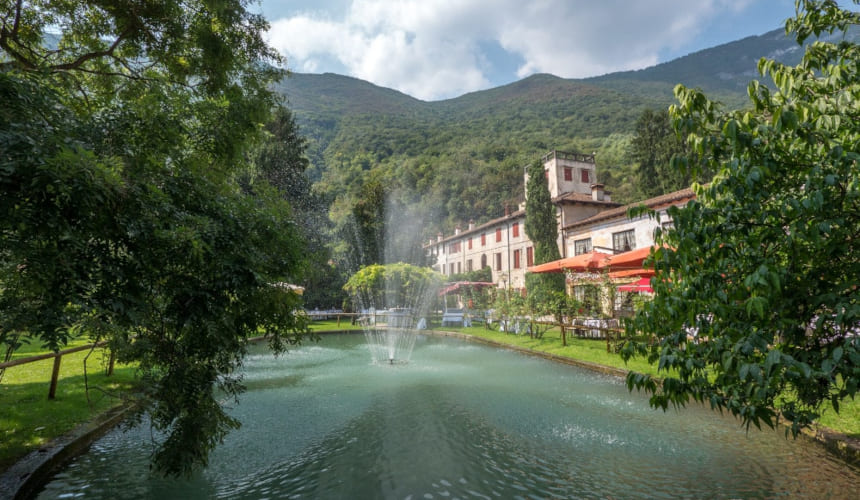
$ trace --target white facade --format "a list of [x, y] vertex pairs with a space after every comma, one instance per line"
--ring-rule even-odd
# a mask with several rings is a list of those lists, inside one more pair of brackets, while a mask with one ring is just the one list
[[465, 231], [455, 231], [455, 235], [446, 238], [438, 237], [436, 241], [428, 245], [431, 256], [435, 257], [434, 269], [447, 276], [480, 269], [489, 266], [492, 272], [492, 281], [502, 287], [521, 288], [525, 287], [525, 267], [532, 265], [533, 245], [524, 232], [525, 211], [520, 210], [476, 227], [472, 225]]
[[[444, 237], [440, 234], [435, 241], [428, 243], [425, 247], [435, 263], [433, 268], [447, 276], [480, 269], [489, 265], [492, 272], [492, 281], [500, 287], [516, 289], [524, 288], [526, 267], [533, 265], [533, 245], [524, 231], [525, 211], [520, 209], [513, 212], [506, 211], [504, 216], [476, 227], [471, 222], [466, 230], [456, 229], [454, 235]], [[565, 252], [561, 228], [569, 221], [583, 219], [619, 205], [612, 202], [602, 190], [602, 185], [595, 184], [596, 175], [594, 155], [552, 151], [542, 158], [552, 199], [557, 208], [560, 252]]]
[[[608, 253], [617, 253], [653, 245], [656, 228], [671, 226], [672, 222], [666, 210], [669, 206], [683, 206], [695, 197], [691, 189], [686, 189], [602, 212], [593, 216], [571, 223], [563, 227], [563, 234], [567, 255], [572, 256], [589, 251], [582, 251], [584, 247]], [[641, 204], [659, 213], [659, 219], [644, 215], [631, 219], [627, 216], [627, 209]]]
[[[602, 185], [596, 182], [594, 155], [553, 151], [542, 157], [552, 199], [557, 209], [559, 250], [563, 258], [595, 250], [607, 253], [616, 253], [653, 245], [655, 229], [661, 225], [671, 224], [665, 209], [672, 205], [684, 205], [695, 196], [690, 189], [683, 190], [625, 206], [612, 202]], [[455, 234], [445, 237], [441, 233], [424, 247], [434, 263], [433, 268], [446, 276], [477, 270], [490, 266], [492, 273], [492, 281], [502, 288], [521, 289], [525, 287], [525, 274], [528, 267], [533, 265], [533, 245], [524, 231], [525, 211], [520, 209], [478, 226], [470, 222], [466, 230], [456, 229]], [[661, 212], [660, 222], [644, 215], [631, 220], [627, 216], [627, 208], [642, 205]]]

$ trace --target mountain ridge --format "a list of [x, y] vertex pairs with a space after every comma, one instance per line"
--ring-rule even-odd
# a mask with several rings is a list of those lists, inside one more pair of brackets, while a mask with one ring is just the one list
[[543, 72], [507, 84], [439, 101], [425, 101], [350, 76], [296, 73], [280, 82], [276, 89], [284, 95], [304, 136], [309, 138], [310, 177], [318, 191], [331, 200], [333, 218], [345, 217], [365, 181], [379, 179], [405, 203], [417, 203], [430, 220], [429, 231], [448, 230], [469, 219], [479, 221], [497, 217], [504, 203], [515, 203], [522, 194], [522, 167], [552, 149], [597, 153], [599, 179], [622, 202], [636, 201], [635, 170], [628, 153], [637, 118], [647, 109], [664, 109], [674, 102], [673, 89], [677, 83], [700, 88], [710, 97], [733, 109], [747, 104], [747, 83], [756, 77], [759, 58], [771, 56], [784, 63], [795, 64], [803, 53], [795, 40], [779, 29], [705, 49], [647, 68], [580, 79], [567, 79]]

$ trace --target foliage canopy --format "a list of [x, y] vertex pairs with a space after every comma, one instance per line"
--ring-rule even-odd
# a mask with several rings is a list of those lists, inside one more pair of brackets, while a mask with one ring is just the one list
[[426, 267], [420, 267], [404, 263], [394, 263], [392, 264], [373, 264], [361, 268], [348, 279], [343, 288], [354, 298], [357, 308], [374, 308], [378, 309], [395, 308], [409, 308], [416, 312], [428, 308], [436, 299], [435, 295], [445, 278], [441, 274]]
[[238, 423], [224, 411], [220, 399], [237, 396], [242, 389], [238, 376], [247, 338], [265, 332], [276, 352], [299, 340], [307, 325], [296, 313], [301, 298], [277, 284], [295, 280], [302, 266], [301, 236], [292, 220], [290, 207], [276, 189], [260, 180], [247, 195], [236, 180], [237, 171], [247, 168], [247, 151], [256, 142], [276, 100], [267, 85], [280, 73], [270, 69], [278, 57], [262, 40], [265, 20], [244, 10], [245, 0], [132, 2], [10, 1], [0, 3], [0, 236], [0, 340], [12, 346], [23, 336], [59, 350], [72, 336], [87, 334], [95, 340], [107, 339], [120, 361], [138, 362], [142, 383], [139, 397], [155, 428], [165, 432], [153, 456], [157, 471], [180, 475], [207, 461], [209, 451]]
[[[749, 86], [750, 110], [725, 112], [698, 91], [679, 86], [676, 91], [679, 102], [671, 111], [676, 128], [688, 134], [687, 141], [700, 163], [688, 163], [693, 170], [707, 168], [717, 173], [710, 185], [696, 187], [697, 199], [682, 209], [670, 209], [676, 229], [663, 234], [661, 240], [674, 250], [660, 249], [653, 258], [657, 276], [651, 281], [657, 294], [628, 326], [630, 331], [656, 334], [656, 344], [627, 343], [623, 352], [625, 359], [641, 353], [666, 374], [662, 384], [648, 376], [630, 373], [627, 384], [650, 392], [653, 406], [683, 405], [693, 398], [740, 417], [746, 425], [774, 425], [780, 416], [789, 421], [794, 434], [817, 418], [824, 403], [838, 411], [841, 400], [855, 397], [860, 381], [860, 310], [857, 281], [860, 270], [860, 253], [857, 245], [860, 216], [860, 119], [860, 46], [847, 40], [832, 42], [817, 41], [808, 46], [799, 65], [791, 67], [764, 58], [758, 65], [762, 74], [770, 76], [778, 91], [754, 81]], [[785, 29], [796, 34], [798, 42], [825, 32], [842, 32], [860, 23], [859, 13], [841, 9], [834, 1], [799, 1], [797, 17], [788, 21]]]

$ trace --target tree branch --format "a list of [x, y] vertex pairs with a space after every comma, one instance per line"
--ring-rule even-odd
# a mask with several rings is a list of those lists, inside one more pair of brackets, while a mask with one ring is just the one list
[[109, 56], [113, 57], [113, 53], [121, 42], [127, 37], [132, 29], [130, 26], [124, 32], [120, 34], [110, 47], [107, 50], [87, 53], [80, 56], [74, 61], [68, 63], [51, 66], [47, 69], [53, 71], [78, 70], [84, 63], [90, 60], [102, 57]]

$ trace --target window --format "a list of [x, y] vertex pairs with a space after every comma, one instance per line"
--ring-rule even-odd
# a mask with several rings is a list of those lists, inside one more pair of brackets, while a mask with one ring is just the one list
[[486, 234], [484, 233], [482, 234], [481, 235], [481, 245], [484, 246], [486, 245]]
[[461, 249], [461, 242], [455, 242], [450, 245], [450, 253], [459, 253]]
[[502, 254], [500, 253], [495, 253], [495, 258], [496, 270], [501, 272], [502, 268]]
[[590, 285], [578, 285], [574, 286], [574, 297], [582, 306], [582, 313], [590, 316], [600, 313], [600, 293], [597, 286], [589, 284]]
[[564, 170], [564, 180], [567, 181], [572, 181], [573, 173], [573, 169], [570, 167], [565, 167]]
[[515, 269], [519, 269], [520, 267], [520, 262], [521, 250], [518, 249], [513, 251], [513, 268]]
[[613, 249], [617, 252], [629, 251], [635, 248], [635, 240], [634, 229], [615, 233], [613, 233]]
[[450, 263], [449, 266], [449, 275], [453, 275], [454, 273], [454, 263]]
[[466, 261], [466, 271], [469, 272], [473, 271], [473, 261], [470, 259]]
[[514, 222], [512, 226], [512, 236], [515, 237], [519, 237], [519, 226], [518, 222]]
[[581, 182], [585, 183], [589, 183], [591, 182], [590, 171], [587, 169], [582, 169], [580, 170], [581, 174]]
[[468, 240], [467, 245], [467, 247], [470, 251], [472, 248], [472, 237], [469, 237]]
[[526, 250], [526, 265], [529, 266], [533, 266], [534, 264], [534, 251], [533, 247], [528, 247]]
[[481, 256], [481, 269], [485, 268], [489, 265], [487, 263], [487, 258], [486, 254], [485, 254]]
[[574, 255], [579, 255], [591, 252], [592, 248], [591, 238], [587, 238], [574, 241]]
[[496, 231], [496, 242], [501, 242], [502, 240], [502, 230], [501, 228], [497, 228]]
[[460, 274], [461, 272], [461, 263], [459, 262], [458, 261], [456, 266], [457, 268], [457, 273]]

